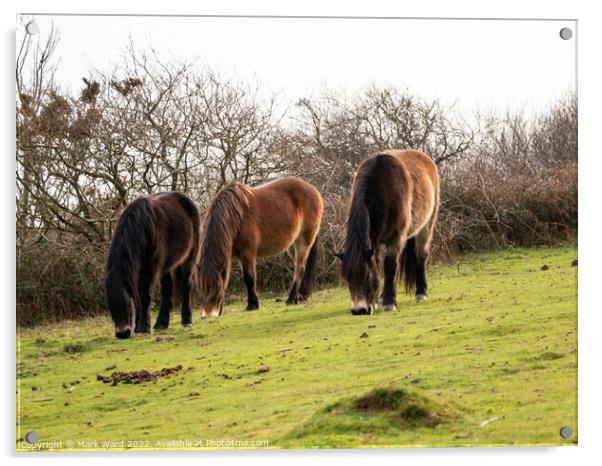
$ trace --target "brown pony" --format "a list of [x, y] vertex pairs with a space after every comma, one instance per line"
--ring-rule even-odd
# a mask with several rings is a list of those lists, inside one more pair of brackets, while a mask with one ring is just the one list
[[135, 317], [135, 333], [150, 333], [150, 291], [156, 281], [161, 277], [161, 297], [160, 310], [154, 329], [168, 328], [171, 306], [171, 299], [174, 286], [172, 274], [182, 300], [181, 314], [183, 326], [191, 326], [191, 275], [197, 260], [200, 235], [200, 215], [194, 203], [182, 193], [170, 192], [136, 199], [125, 208], [118, 221], [108, 255], [105, 284], [107, 306], [115, 324], [117, 338], [129, 338]]
[[253, 188], [238, 182], [231, 183], [222, 188], [213, 199], [204, 218], [198, 267], [199, 288], [204, 303], [202, 318], [220, 316], [224, 303], [224, 294], [229, 282], [232, 258], [242, 264], [243, 278], [248, 294], [247, 310], [258, 309], [259, 303], [256, 291], [256, 257], [274, 256], [286, 250], [294, 261], [294, 277], [286, 304], [295, 304], [306, 299], [310, 296], [315, 274], [316, 260], [316, 239], [319, 231], [323, 208], [322, 197], [315, 187], [304, 181], [292, 177], [278, 180]]
[[384, 287], [382, 295], [384, 311], [396, 310], [396, 284], [399, 268], [403, 276], [406, 292], [416, 289], [416, 301], [427, 299], [427, 283], [425, 269], [439, 206], [439, 180], [437, 167], [427, 155], [415, 150], [387, 150], [370, 157], [361, 164], [354, 179], [351, 205], [347, 222], [344, 252], [336, 255], [342, 260], [342, 274], [348, 283], [352, 302], [352, 315], [371, 315], [377, 306], [377, 292], [379, 284], [378, 255], [380, 245], [384, 246]]

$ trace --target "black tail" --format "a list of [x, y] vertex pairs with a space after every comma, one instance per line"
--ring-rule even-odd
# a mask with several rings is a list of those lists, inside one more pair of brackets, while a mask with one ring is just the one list
[[404, 249], [400, 257], [400, 270], [402, 274], [406, 292], [411, 293], [416, 287], [419, 270], [419, 265], [416, 250], [416, 245], [415, 238], [411, 238], [406, 241]]
[[312, 292], [315, 282], [317, 267], [317, 256], [318, 242], [317, 238], [316, 238], [311, 248], [306, 262], [304, 274], [301, 281], [299, 292], [300, 297], [305, 299], [309, 298]]
[[136, 309], [140, 309], [140, 299], [138, 291], [138, 275], [141, 265], [142, 258], [153, 241], [153, 221], [154, 215], [146, 198], [138, 198], [126, 207], [120, 217], [115, 230], [107, 259], [105, 286], [107, 308], [113, 313], [121, 314], [128, 306], [126, 295], [130, 296], [134, 303]]

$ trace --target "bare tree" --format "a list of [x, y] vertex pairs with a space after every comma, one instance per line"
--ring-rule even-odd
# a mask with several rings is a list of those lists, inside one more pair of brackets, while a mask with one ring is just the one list
[[[16, 129], [17, 158], [19, 170], [17, 174], [21, 182], [17, 184], [18, 201], [19, 205], [17, 222], [27, 220], [22, 216], [32, 207], [30, 201], [30, 189], [32, 173], [36, 170], [36, 153], [33, 149], [36, 143], [36, 138], [42, 104], [45, 98], [52, 93], [55, 86], [54, 77], [56, 64], [52, 61], [59, 39], [58, 33], [53, 26], [44, 41], [40, 36], [28, 34], [24, 35], [18, 48], [15, 67], [17, 96]], [[24, 24], [31, 19], [20, 16], [20, 21]], [[30, 156], [25, 157], [26, 152]]]

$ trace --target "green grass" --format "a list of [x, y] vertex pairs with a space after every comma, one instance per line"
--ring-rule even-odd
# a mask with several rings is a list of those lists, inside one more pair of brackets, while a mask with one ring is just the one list
[[[103, 442], [116, 441], [114, 448], [165, 448], [178, 446], [161, 442], [190, 441], [179, 445], [185, 448], [220, 446], [205, 441], [268, 441], [271, 448], [383, 446], [553, 445], [577, 443], [577, 268], [570, 265], [577, 254], [575, 247], [548, 249], [515, 249], [470, 257], [454, 265], [430, 268], [430, 300], [419, 304], [401, 293], [397, 312], [352, 317], [346, 288], [319, 291], [309, 304], [291, 307], [265, 296], [260, 311], [242, 313], [243, 303], [230, 304], [220, 319], [201, 323], [197, 309], [193, 329], [181, 329], [175, 311], [171, 327], [158, 342], [155, 335], [122, 341], [114, 339], [112, 322], [106, 317], [21, 330], [18, 341], [17, 392], [17, 449], [26, 450], [21, 440], [27, 432], [37, 431], [40, 442], [63, 442], [60, 449], [102, 449]], [[184, 367], [178, 374], [141, 384], [106, 384], [96, 378], [117, 371], [158, 370], [179, 365]], [[573, 438], [564, 441], [558, 432], [565, 425], [574, 429]], [[224, 443], [228, 446], [255, 448], [258, 444]]]

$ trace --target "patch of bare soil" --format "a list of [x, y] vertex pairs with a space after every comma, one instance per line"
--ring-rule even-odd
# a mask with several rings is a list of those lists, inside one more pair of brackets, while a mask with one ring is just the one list
[[172, 375], [177, 375], [182, 370], [183, 366], [179, 365], [171, 368], [164, 368], [156, 372], [145, 370], [125, 372], [120, 371], [118, 372], [114, 372], [108, 376], [104, 376], [101, 374], [97, 374], [97, 380], [105, 383], [109, 383], [114, 386], [119, 383], [132, 384], [136, 384], [153, 381], [162, 377], [168, 377]]

